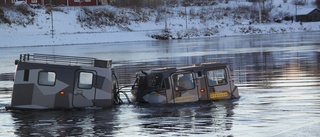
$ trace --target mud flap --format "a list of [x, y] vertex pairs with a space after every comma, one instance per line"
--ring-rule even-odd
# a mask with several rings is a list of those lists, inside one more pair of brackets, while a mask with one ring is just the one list
[[239, 95], [238, 88], [239, 87], [235, 86], [231, 93], [231, 97], [232, 99], [236, 99], [240, 97]]

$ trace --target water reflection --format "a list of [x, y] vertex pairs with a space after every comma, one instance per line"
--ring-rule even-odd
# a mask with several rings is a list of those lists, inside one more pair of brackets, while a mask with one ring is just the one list
[[[234, 71], [234, 76], [236, 80], [239, 84], [245, 84], [242, 86], [251, 86], [267, 88], [276, 88], [280, 86], [319, 86], [319, 75], [318, 71], [319, 63], [316, 58], [319, 54], [319, 52], [312, 51], [299, 55], [291, 54], [280, 52], [264, 52], [260, 54], [258, 53], [250, 55], [246, 55], [237, 57], [244, 61], [246, 62], [242, 62], [237, 66], [233, 65]], [[250, 58], [247, 56], [252, 56], [255, 58]], [[243, 59], [240, 58], [247, 58]]]
[[[231, 136], [270, 136], [303, 124], [318, 121], [320, 117], [320, 42], [318, 42], [319, 32], [313, 33], [268, 35], [203, 39], [146, 42], [110, 44], [91, 45], [90, 48], [84, 45], [55, 47], [60, 54], [104, 58], [110, 58], [114, 60], [114, 65], [119, 75], [120, 83], [124, 85], [133, 83], [135, 72], [158, 67], [181, 66], [213, 61], [229, 63], [235, 82], [240, 88], [241, 99], [230, 101], [204, 102], [170, 105], [124, 105], [103, 109], [97, 109], [62, 111], [26, 111], [8, 112], [4, 110], [4, 106], [10, 103], [10, 92], [0, 94], [0, 115], [2, 123], [0, 125], [0, 135], [37, 136], [190, 136], [196, 135]], [[0, 69], [3, 73], [12, 72], [15, 66], [3, 65]], [[32, 50], [26, 47], [13, 52], [20, 54]], [[49, 47], [39, 47], [43, 52], [47, 52]], [[18, 55], [11, 59], [11, 55], [6, 54], [10, 60], [14, 60]], [[0, 50], [1, 55], [10, 50]], [[1, 81], [0, 86], [9, 85]]]
[[129, 136], [148, 136], [152, 135], [171, 136], [199, 134], [226, 135], [230, 135], [228, 131], [232, 129], [232, 118], [234, 114], [233, 109], [238, 105], [233, 101], [222, 101], [218, 102], [201, 102], [173, 105], [138, 105], [134, 106], [130, 105], [117, 106], [113, 108], [99, 109], [53, 111], [12, 111], [11, 113], [14, 125], [15, 134], [19, 136], [107, 136], [118, 136], [122, 135]]
[[[190, 65], [205, 62], [214, 61], [221, 62], [225, 62], [229, 64], [235, 81], [238, 86], [272, 88], [276, 88], [280, 86], [319, 86], [319, 60], [318, 58], [320, 53], [316, 51], [307, 51], [303, 53], [298, 53], [298, 52], [294, 54], [281, 51], [275, 52], [257, 52], [242, 54], [235, 54], [215, 55], [217, 54], [210, 55], [186, 57], [173, 57], [161, 60], [149, 62], [126, 62], [126, 65], [116, 66], [116, 69], [119, 75], [120, 83], [125, 84], [132, 84], [134, 79], [135, 72], [152, 68], [173, 66], [177, 66]], [[294, 78], [299, 81], [294, 81]]]
[[14, 124], [15, 130], [15, 134], [19, 136], [81, 136], [88, 135], [92, 136], [111, 135], [114, 129], [115, 123], [113, 122], [115, 117], [111, 108], [109, 109], [92, 109], [82, 110], [48, 111], [15, 111], [11, 112], [15, 125]]
[[[233, 101], [222, 101], [220, 102], [201, 102], [181, 104], [169, 105], [138, 105], [131, 109], [130, 108], [130, 113], [121, 114], [122, 118], [123, 116], [122, 125], [127, 125], [127, 126], [125, 131], [129, 131], [130, 135], [137, 136], [187, 136], [196, 134], [199, 135], [203, 134], [220, 135], [231, 135], [228, 131], [232, 129], [232, 122], [233, 110], [237, 104]], [[124, 133], [121, 128], [119, 130], [120, 133]], [[129, 116], [133, 116], [135, 118], [130, 119]], [[129, 130], [136, 131], [134, 133]], [[135, 121], [139, 121], [138, 123]]]

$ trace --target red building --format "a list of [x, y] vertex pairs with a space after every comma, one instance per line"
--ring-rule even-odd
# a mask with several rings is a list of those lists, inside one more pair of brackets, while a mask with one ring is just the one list
[[12, 6], [13, 5], [13, 1], [12, 3], [13, 0], [0, 0], [0, 6]]

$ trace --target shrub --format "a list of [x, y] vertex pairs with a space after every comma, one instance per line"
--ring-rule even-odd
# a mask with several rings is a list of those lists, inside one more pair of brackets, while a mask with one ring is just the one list
[[47, 8], [45, 13], [48, 14], [52, 13], [50, 12], [52, 11], [63, 12], [65, 11], [61, 9], [56, 7], [49, 7]]
[[109, 7], [111, 8], [98, 8], [96, 9], [82, 8], [78, 16], [78, 21], [82, 23], [82, 25], [89, 27], [94, 26], [100, 27], [107, 26], [114, 26], [118, 25], [123, 26], [129, 25], [133, 22], [145, 22], [149, 20], [149, 14], [148, 12], [141, 9], [142, 10], [137, 10], [135, 11], [131, 9], [119, 8], [113, 8]]
[[307, 4], [307, 1], [305, 0], [293, 0], [291, 1], [293, 5], [295, 5], [302, 6]]
[[31, 15], [31, 16], [35, 16], [35, 13], [31, 10], [29, 6], [25, 4], [19, 4], [21, 5], [16, 5], [15, 8], [15, 10], [26, 16]]
[[291, 16], [289, 12], [285, 11], [281, 11], [277, 13], [273, 16], [273, 20], [277, 22], [281, 22], [282, 20], [286, 20], [287, 21], [291, 20]]
[[4, 15], [4, 9], [0, 8], [0, 23], [2, 23], [11, 24], [10, 20]]
[[33, 24], [34, 22], [34, 16], [36, 15], [30, 8], [27, 4], [18, 4], [20, 5], [15, 5], [11, 8], [0, 8], [0, 23], [12, 24], [13, 23], [19, 25], [28, 26], [26, 25]]
[[[163, 0], [117, 0], [113, 1], [109, 4], [116, 7], [119, 7], [134, 8], [132, 9], [137, 8], [147, 7], [150, 8], [155, 9], [164, 4]], [[173, 5], [177, 3], [177, 0], [167, 0], [167, 5]]]

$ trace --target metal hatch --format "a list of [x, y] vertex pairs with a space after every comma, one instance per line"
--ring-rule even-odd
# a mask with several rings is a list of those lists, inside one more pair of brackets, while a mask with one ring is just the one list
[[218, 67], [220, 68], [209, 69], [205, 71], [206, 78], [207, 84], [206, 84], [208, 89], [207, 90], [208, 98], [209, 100], [224, 99], [230, 98], [231, 95], [229, 94], [231, 93], [230, 88], [230, 84], [231, 84], [228, 72], [226, 68], [224, 68]]
[[174, 103], [191, 102], [198, 101], [199, 99], [198, 91], [197, 88], [196, 84], [197, 84], [194, 73], [190, 71], [185, 71], [181, 72], [174, 73], [171, 75], [172, 85], [173, 99]]
[[95, 71], [87, 70], [77, 70], [75, 74], [75, 80], [73, 98], [72, 103], [74, 107], [85, 107], [94, 106], [94, 103], [93, 103], [95, 99], [96, 90], [95, 86], [97, 74]]

